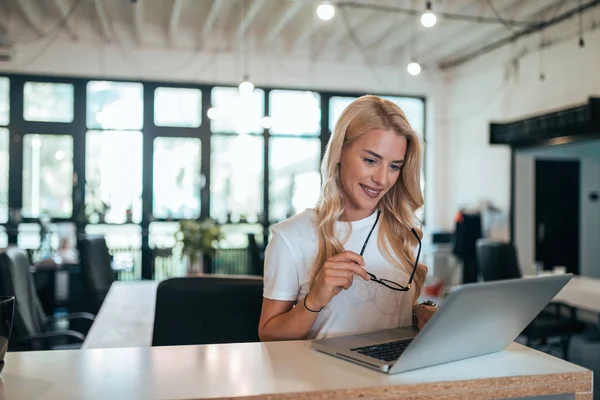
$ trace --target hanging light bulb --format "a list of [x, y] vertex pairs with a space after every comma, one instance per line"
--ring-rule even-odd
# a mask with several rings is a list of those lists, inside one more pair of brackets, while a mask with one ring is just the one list
[[434, 14], [432, 10], [431, 1], [427, 1], [426, 6], [426, 11], [422, 14], [421, 19], [421, 21], [422, 25], [428, 28], [432, 27], [436, 24], [437, 20], [437, 18], [435, 14]]
[[240, 93], [243, 95], [251, 94], [252, 93], [254, 89], [254, 85], [253, 83], [249, 81], [249, 79], [247, 75], [245, 75], [243, 81], [240, 83], [239, 88]]
[[335, 9], [331, 2], [329, 1], [321, 1], [321, 2], [317, 8], [316, 12], [318, 16], [321, 20], [327, 21], [332, 19], [335, 14]]
[[407, 67], [407, 72], [411, 75], [415, 76], [419, 74], [421, 71], [421, 67], [419, 63], [413, 60], [413, 61], [410, 62]]
[[268, 116], [266, 116], [262, 118], [261, 125], [264, 129], [268, 129], [272, 128], [273, 125], [272, 118]]
[[218, 119], [220, 114], [218, 108], [214, 107], [212, 107], [207, 111], [207, 115], [209, 119], [214, 120]]

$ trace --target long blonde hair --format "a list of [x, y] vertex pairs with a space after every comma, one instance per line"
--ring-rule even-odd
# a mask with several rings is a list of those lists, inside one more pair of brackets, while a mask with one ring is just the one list
[[[349, 146], [360, 136], [373, 129], [391, 130], [407, 139], [407, 150], [398, 180], [379, 202], [378, 206], [381, 211], [378, 246], [383, 255], [392, 265], [405, 271], [410, 274], [415, 261], [413, 250], [418, 243], [411, 231], [412, 227], [422, 238], [421, 224], [414, 212], [422, 206], [424, 202], [420, 188], [421, 163], [423, 146], [420, 138], [410, 125], [403, 111], [392, 102], [372, 95], [365, 95], [352, 102], [342, 113], [329, 140], [321, 167], [323, 182], [321, 195], [315, 209], [317, 215], [318, 251], [311, 277], [311, 288], [327, 259], [344, 251], [343, 245], [335, 233], [335, 224], [343, 214], [344, 210], [339, 173], [339, 162], [343, 148]], [[426, 276], [427, 268], [419, 263], [414, 279], [415, 299], [418, 298]], [[403, 285], [408, 282], [398, 282]]]

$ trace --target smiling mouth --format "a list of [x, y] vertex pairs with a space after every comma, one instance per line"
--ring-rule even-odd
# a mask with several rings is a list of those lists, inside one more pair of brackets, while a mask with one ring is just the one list
[[368, 197], [375, 198], [379, 197], [379, 196], [382, 191], [383, 190], [378, 190], [372, 189], [368, 187], [361, 184], [360, 185], [362, 189]]

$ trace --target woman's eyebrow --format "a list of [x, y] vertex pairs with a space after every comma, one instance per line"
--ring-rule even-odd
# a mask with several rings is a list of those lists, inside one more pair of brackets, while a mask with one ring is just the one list
[[[370, 150], [365, 149], [361, 150], [370, 154], [376, 158], [380, 160], [384, 158], [380, 155]], [[395, 160], [391, 162], [394, 163], [402, 163], [405, 161], [403, 160]]]

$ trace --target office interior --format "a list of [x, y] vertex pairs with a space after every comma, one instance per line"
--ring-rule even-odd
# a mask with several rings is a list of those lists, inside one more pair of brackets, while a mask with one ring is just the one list
[[[261, 300], [264, 255], [272, 226], [315, 205], [321, 186], [320, 163], [337, 118], [353, 100], [365, 94], [379, 95], [398, 104], [425, 143], [421, 181], [425, 204], [418, 213], [423, 229], [422, 261], [429, 269], [422, 297], [440, 302], [455, 285], [572, 272], [579, 286], [570, 290], [577, 302], [556, 300], [515, 341], [593, 372], [596, 392], [600, 386], [600, 224], [600, 63], [600, 1], [528, 0], [357, 0], [353, 1], [251, 0], [4, 0], [0, 2], [0, 249], [20, 249], [18, 256], [4, 259], [0, 297], [12, 294], [24, 305], [7, 351], [18, 352], [256, 342]], [[247, 287], [234, 312], [227, 308], [232, 281]], [[75, 312], [84, 317], [76, 321], [68, 317]]]

